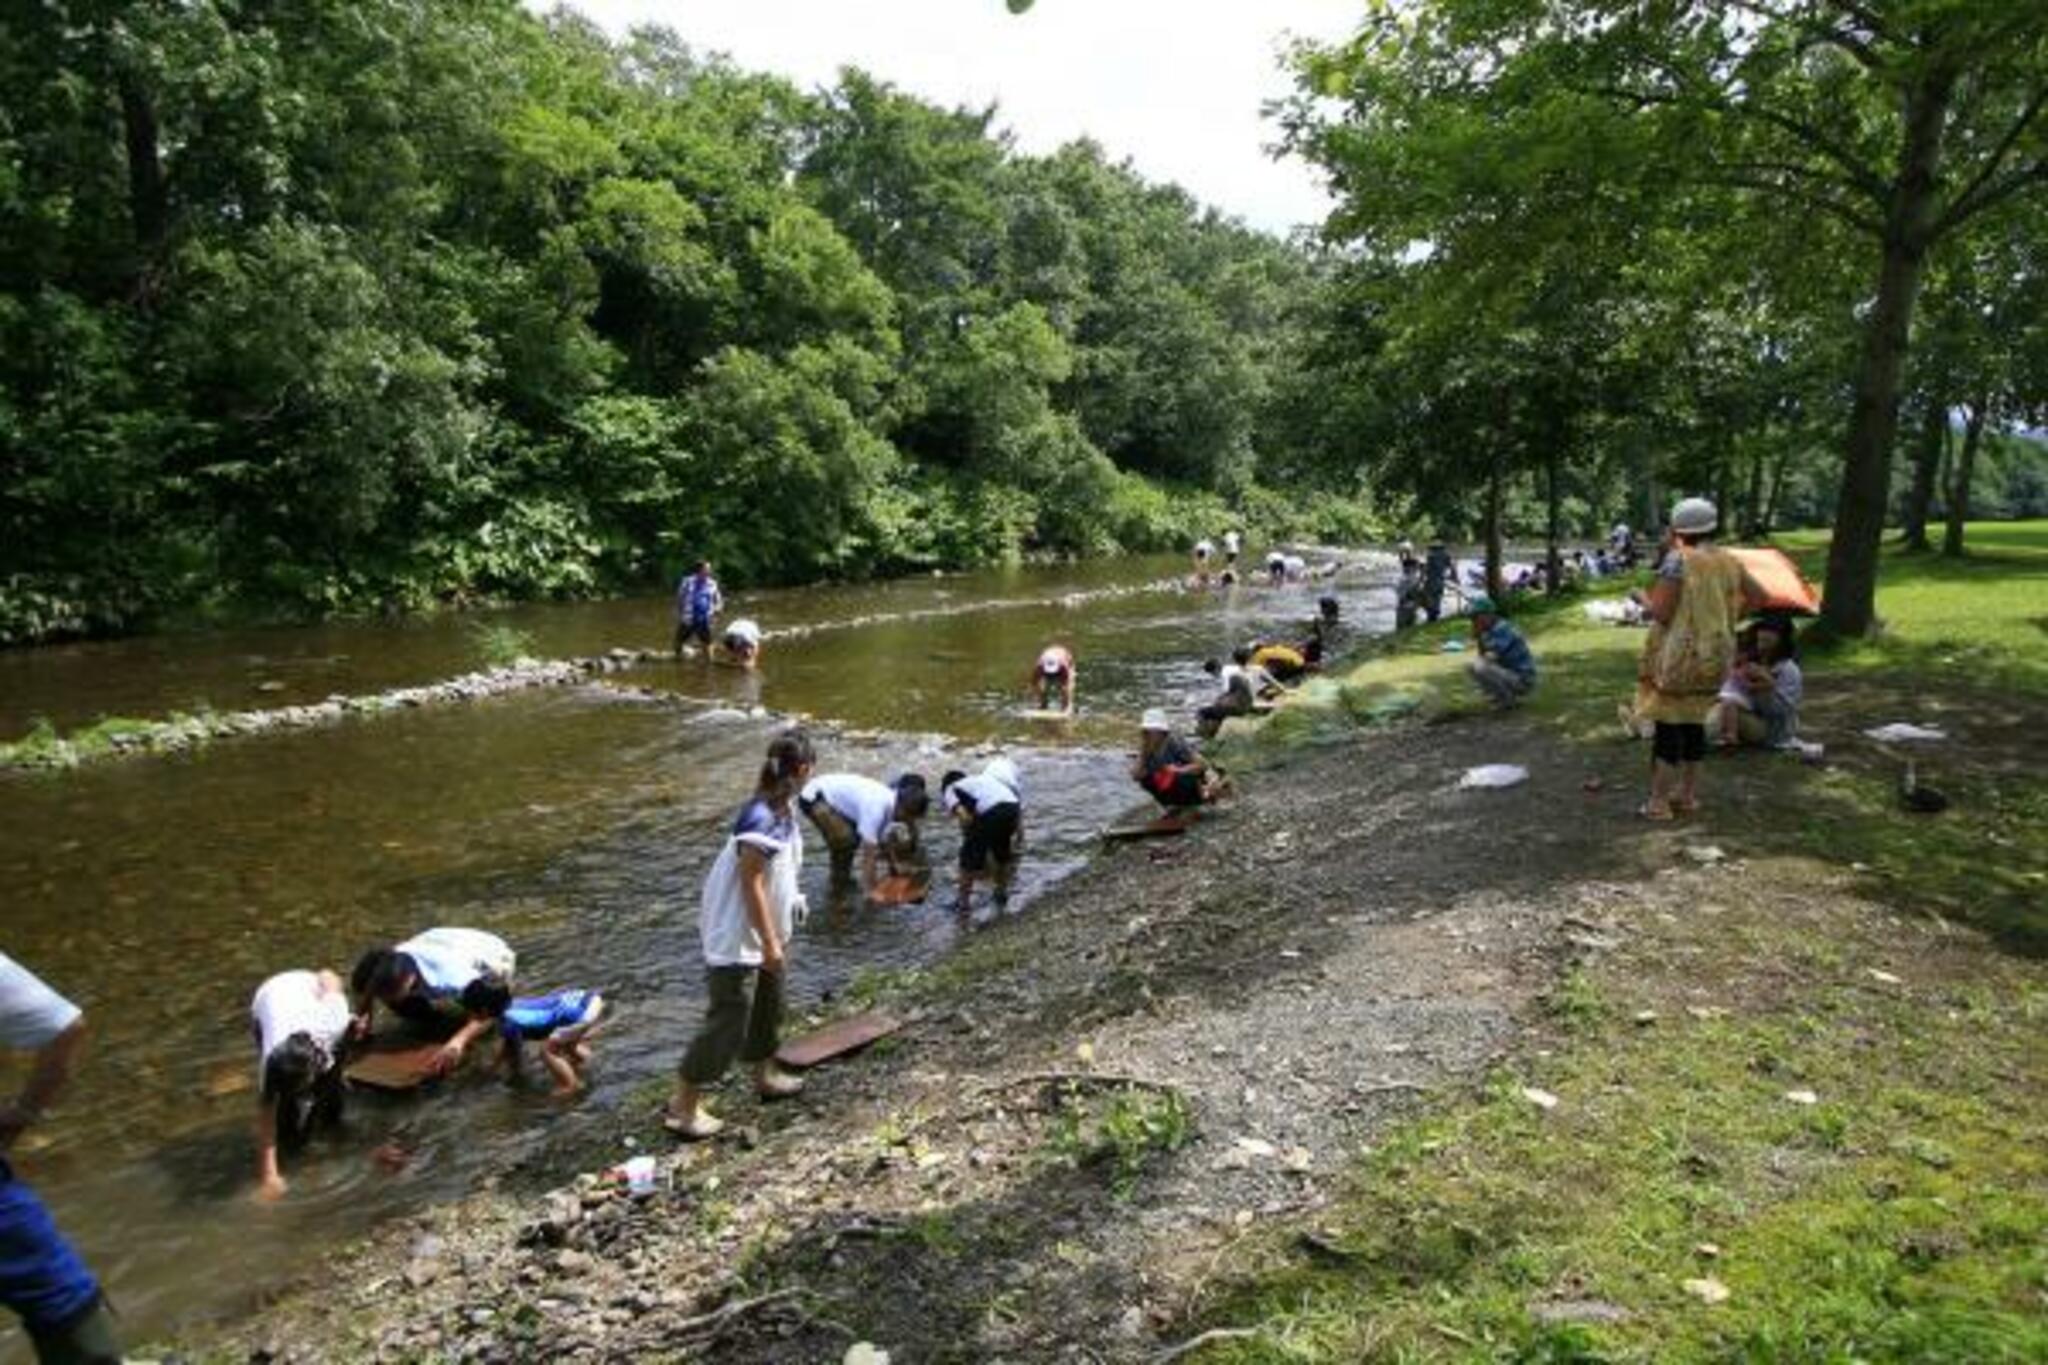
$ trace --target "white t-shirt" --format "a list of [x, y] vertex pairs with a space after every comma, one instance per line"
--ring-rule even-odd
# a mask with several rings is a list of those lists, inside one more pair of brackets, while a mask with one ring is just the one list
[[1052, 646], [1043, 651], [1039, 657], [1038, 668], [1041, 673], [1050, 676], [1070, 671], [1073, 666], [1072, 654], [1062, 646]]
[[395, 946], [399, 952], [409, 955], [415, 963], [424, 992], [431, 996], [454, 996], [486, 973], [511, 983], [517, 959], [512, 949], [499, 937], [484, 931], [454, 927], [433, 928]]
[[265, 1065], [274, 1051], [294, 1034], [305, 1032], [332, 1057], [350, 1027], [351, 1011], [345, 988], [325, 989], [321, 976], [313, 970], [291, 970], [274, 975], [259, 986], [251, 1001], [250, 1016], [258, 1040], [257, 1083], [261, 1090]]
[[703, 956], [708, 967], [757, 966], [762, 962], [761, 942], [748, 911], [741, 878], [740, 845], [752, 845], [768, 857], [767, 902], [781, 941], [786, 945], [793, 935], [802, 857], [802, 839], [793, 816], [781, 815], [757, 797], [743, 806], [723, 849], [706, 876], [701, 895], [700, 934]]
[[1255, 700], [1262, 689], [1279, 686], [1265, 669], [1256, 665], [1247, 667], [1232, 663], [1223, 666], [1219, 675], [1219, 680], [1226, 693], [1242, 688]]
[[749, 645], [758, 646], [761, 639], [761, 630], [757, 623], [750, 618], [739, 618], [728, 625], [725, 632], [726, 639], [742, 642]]
[[956, 809], [965, 797], [977, 813], [985, 812], [1004, 804], [1022, 805], [1017, 790], [993, 772], [992, 769], [957, 780], [946, 790], [945, 803], [949, 811]]
[[1194, 546], [1194, 554], [1199, 559], [1209, 559], [1214, 551], [1214, 546], [1209, 540], [1203, 539], [1196, 542]]
[[1239, 534], [1235, 530], [1224, 533], [1223, 544], [1226, 554], [1233, 555], [1239, 553], [1241, 542]]
[[44, 1047], [80, 1018], [82, 1011], [6, 954], [0, 952], [0, 1047], [14, 1050], [31, 1051]]
[[1307, 568], [1307, 562], [1303, 557], [1296, 555], [1287, 555], [1283, 561], [1287, 574], [1292, 577], [1301, 577], [1305, 575]]
[[802, 790], [801, 799], [807, 803], [821, 800], [853, 825], [863, 843], [879, 845], [889, 822], [894, 818], [896, 794], [892, 788], [874, 779], [854, 774], [829, 774], [813, 778]]

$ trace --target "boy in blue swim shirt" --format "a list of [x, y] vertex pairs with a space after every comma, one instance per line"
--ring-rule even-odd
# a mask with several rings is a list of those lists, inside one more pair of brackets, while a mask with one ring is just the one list
[[520, 1073], [525, 1043], [539, 1043], [541, 1059], [555, 1083], [551, 1096], [562, 1099], [579, 1093], [586, 1085], [583, 1069], [591, 1058], [590, 1042], [602, 1024], [605, 1005], [602, 995], [590, 990], [565, 989], [538, 996], [513, 997], [503, 983], [479, 980], [463, 992], [463, 1005], [473, 1016], [496, 1020], [500, 1043], [492, 1065], [505, 1064], [515, 1080]]

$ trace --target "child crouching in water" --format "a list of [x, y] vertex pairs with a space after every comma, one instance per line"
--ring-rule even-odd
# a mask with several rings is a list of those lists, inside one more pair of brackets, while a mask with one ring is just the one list
[[491, 1063], [493, 1069], [503, 1066], [515, 1081], [521, 1073], [525, 1043], [539, 1043], [542, 1061], [554, 1082], [552, 1097], [567, 1098], [581, 1092], [588, 1085], [584, 1070], [591, 1058], [590, 1042], [602, 1027], [606, 1002], [597, 991], [566, 989], [539, 996], [514, 997], [501, 981], [486, 979], [471, 983], [462, 994], [462, 1004], [471, 1016], [495, 1020], [500, 1039]]

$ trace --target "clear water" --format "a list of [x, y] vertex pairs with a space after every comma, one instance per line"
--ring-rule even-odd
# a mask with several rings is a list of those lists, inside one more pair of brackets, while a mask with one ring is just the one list
[[[761, 619], [770, 637], [757, 675], [684, 660], [613, 677], [692, 701], [655, 705], [602, 684], [348, 721], [327, 729], [217, 743], [202, 755], [105, 763], [62, 775], [0, 774], [0, 945], [86, 1007], [95, 1033], [88, 1061], [57, 1114], [13, 1154], [107, 1283], [136, 1341], [244, 1309], [373, 1222], [455, 1196], [568, 1125], [596, 1123], [634, 1087], [671, 1069], [699, 1011], [698, 886], [774, 726], [731, 716], [735, 702], [805, 714], [877, 736], [822, 741], [821, 769], [874, 773], [978, 766], [978, 746], [1002, 743], [1027, 781], [1029, 849], [1011, 914], [1086, 856], [1101, 828], [1143, 800], [1124, 775], [1137, 712], [1150, 705], [1190, 708], [1212, 692], [1199, 662], [1256, 633], [1291, 634], [1333, 590], [1354, 630], [1386, 629], [1392, 598], [1379, 561], [1353, 563], [1331, 585], [1196, 593], [1179, 584], [1180, 561], [1156, 559], [744, 595], [732, 608]], [[570, 1110], [469, 1077], [422, 1101], [356, 1097], [350, 1134], [291, 1165], [292, 1196], [267, 1209], [249, 1200], [253, 1064], [245, 1014], [250, 991], [270, 972], [306, 965], [346, 970], [363, 948], [439, 923], [499, 931], [520, 950], [522, 986], [602, 988], [620, 1013], [601, 1044], [592, 1093]], [[274, 705], [438, 679], [476, 666], [471, 619], [178, 635], [0, 654], [0, 733], [18, 733], [40, 714], [68, 727], [106, 715]], [[815, 914], [793, 952], [792, 991], [800, 1008], [867, 969], [926, 963], [971, 931], [935, 899], [921, 908]], [[667, 642], [666, 599], [512, 609], [486, 618], [528, 631], [546, 657]], [[1057, 639], [1080, 658], [1081, 716], [1063, 724], [1024, 719], [1024, 686], [1037, 651]], [[402, 1174], [381, 1172], [368, 1152], [394, 1133], [416, 1154]], [[946, 887], [955, 836], [933, 820], [926, 841]], [[824, 859], [808, 864], [813, 904], [825, 907]], [[0, 1337], [0, 1361], [27, 1358], [19, 1337]], [[0, 1062], [0, 1094], [19, 1080], [18, 1058]]]

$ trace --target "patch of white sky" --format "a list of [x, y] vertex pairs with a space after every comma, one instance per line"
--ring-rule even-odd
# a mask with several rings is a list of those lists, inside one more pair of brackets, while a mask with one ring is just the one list
[[1077, 138], [1093, 138], [1114, 161], [1128, 159], [1147, 179], [1177, 183], [1202, 202], [1275, 234], [1323, 221], [1332, 203], [1319, 174], [1299, 158], [1272, 154], [1281, 132], [1264, 108], [1294, 91], [1282, 57], [1292, 39], [1328, 42], [1348, 38], [1361, 22], [1368, 0], [1038, 0], [1027, 13], [1012, 16], [1003, 0], [575, 0], [569, 4], [615, 35], [647, 23], [670, 27], [696, 51], [725, 53], [742, 67], [776, 73], [807, 89], [830, 86], [843, 66], [858, 67], [908, 92], [943, 105], [998, 108], [998, 122], [1026, 153], [1045, 153]]

